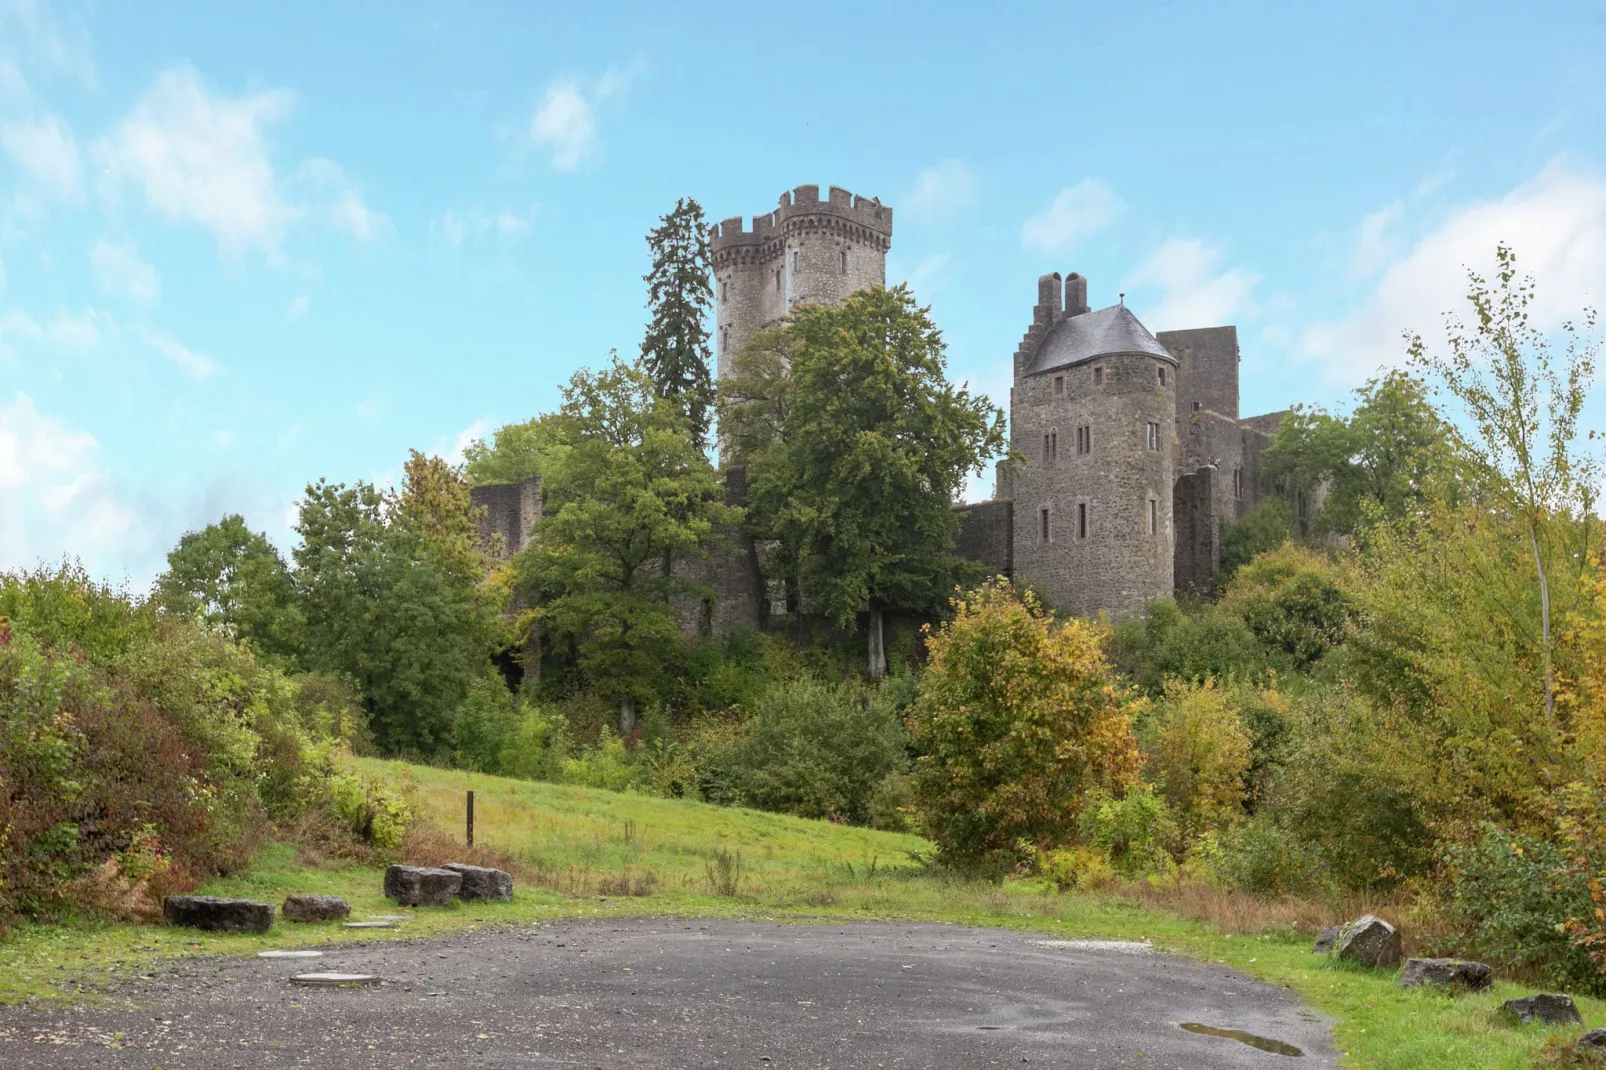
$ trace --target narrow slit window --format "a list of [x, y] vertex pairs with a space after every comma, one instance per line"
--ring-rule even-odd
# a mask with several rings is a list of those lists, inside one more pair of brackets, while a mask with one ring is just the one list
[[1148, 534], [1153, 536], [1158, 534], [1158, 501], [1152, 498], [1148, 500]]
[[775, 286], [776, 292], [780, 292], [782, 288], [782, 272], [780, 269], [776, 269], [775, 274]]
[[1051, 432], [1049, 438], [1049, 455], [1051, 460], [1057, 460], [1057, 430]]
[[1153, 451], [1158, 451], [1160, 447], [1160, 424], [1153, 422], [1146, 423], [1146, 445], [1148, 450]]
[[1196, 412], [1201, 411], [1202, 403], [1198, 401], [1193, 401], [1191, 404], [1191, 410]]
[[1053, 391], [1055, 396], [1062, 396], [1064, 393], [1064, 375], [1054, 376], [1053, 385]]
[[841, 273], [845, 276], [848, 272], [848, 254], [846, 250], [840, 251], [840, 265]]
[[1078, 538], [1083, 539], [1087, 538], [1088, 530], [1087, 504], [1084, 502], [1078, 504]]
[[1165, 387], [1167, 384], [1167, 369], [1162, 365], [1157, 367], [1158, 382], [1161, 387]]
[[1051, 437], [1049, 433], [1044, 433], [1043, 438], [1043, 458], [1045, 465], [1051, 461], [1050, 444], [1051, 446]]
[[1040, 538], [1043, 543], [1048, 543], [1051, 539], [1050, 516], [1050, 512], [1049, 508], [1045, 506], [1040, 509]]
[[1235, 499], [1241, 500], [1242, 496], [1243, 478], [1243, 471], [1241, 467], [1235, 467], [1233, 473], [1233, 490]]
[[728, 301], [728, 282], [721, 282], [721, 299], [722, 303]]
[[795, 273], [799, 270], [800, 258], [800, 253], [795, 250], [792, 253], [791, 269]]

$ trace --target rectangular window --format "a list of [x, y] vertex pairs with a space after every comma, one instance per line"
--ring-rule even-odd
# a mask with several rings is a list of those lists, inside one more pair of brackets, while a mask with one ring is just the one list
[[1043, 460], [1045, 465], [1049, 463], [1051, 459], [1051, 437], [1049, 433], [1044, 433], [1043, 438]]
[[1167, 369], [1162, 365], [1157, 368], [1158, 376], [1158, 382], [1161, 387], [1167, 386]]
[[1147, 449], [1151, 451], [1158, 451], [1160, 448], [1160, 424], [1153, 422], [1149, 422], [1146, 426], [1146, 441]]
[[1077, 428], [1077, 443], [1076, 450], [1078, 455], [1085, 455], [1091, 453], [1091, 430], [1089, 425], [1082, 425]]
[[848, 272], [848, 252], [844, 250], [840, 252], [840, 263], [841, 273], [845, 276]]
[[1158, 534], [1158, 501], [1155, 499], [1148, 499], [1148, 534], [1153, 536]]
[[1054, 376], [1053, 385], [1053, 391], [1056, 396], [1060, 396], [1064, 394], [1064, 375]]
[[1197, 401], [1193, 401], [1191, 404], [1191, 411], [1197, 412], [1201, 410], [1201, 402]]
[[1093, 370], [1093, 381], [1095, 386], [1102, 386], [1104, 382], [1105, 370], [1104, 366], [1096, 366]]
[[1088, 530], [1087, 503], [1078, 503], [1078, 538], [1083, 539], [1087, 538]]
[[1235, 467], [1233, 473], [1233, 491], [1235, 499], [1241, 500], [1242, 496], [1243, 478], [1243, 472], [1241, 467]]
[[1048, 507], [1042, 507], [1040, 510], [1040, 536], [1041, 542], [1046, 543], [1050, 541], [1051, 534], [1050, 523], [1050, 511]]

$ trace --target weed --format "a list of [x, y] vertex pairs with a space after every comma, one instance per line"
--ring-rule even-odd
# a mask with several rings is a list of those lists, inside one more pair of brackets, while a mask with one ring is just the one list
[[726, 848], [716, 848], [706, 867], [706, 871], [710, 887], [716, 895], [733, 898], [738, 895], [744, 872], [743, 858], [740, 852], [733, 852]]

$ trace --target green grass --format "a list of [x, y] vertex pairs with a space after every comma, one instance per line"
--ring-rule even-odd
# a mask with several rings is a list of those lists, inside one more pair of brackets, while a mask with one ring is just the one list
[[[428, 822], [461, 838], [465, 790], [476, 791], [476, 842], [513, 856], [529, 874], [510, 904], [464, 904], [420, 911], [395, 934], [280, 924], [264, 936], [222, 936], [147, 926], [79, 925], [25, 928], [0, 945], [0, 1002], [27, 998], [92, 998], [100, 979], [137, 976], [162, 959], [185, 954], [247, 954], [261, 949], [354, 939], [397, 939], [504, 923], [526, 924], [565, 918], [657, 914], [746, 917], [783, 920], [910, 919], [1005, 927], [1048, 934], [1151, 940], [1158, 948], [1226, 965], [1293, 990], [1317, 1009], [1340, 1020], [1335, 1037], [1348, 1066], [1402, 1070], [1526, 1070], [1553, 1031], [1505, 1026], [1496, 1015], [1500, 1002], [1532, 990], [1504, 982], [1488, 994], [1455, 998], [1396, 989], [1393, 973], [1349, 968], [1309, 953], [1309, 938], [1286, 932], [1229, 936], [1193, 921], [1105, 895], [1058, 894], [1039, 884], [1014, 881], [999, 885], [956, 880], [923, 865], [931, 846], [918, 838], [742, 810], [366, 760], [364, 770], [403, 781]], [[296, 864], [293, 850], [275, 846], [245, 875], [209, 883], [204, 893], [278, 900], [290, 892], [340, 893], [353, 903], [353, 916], [402, 912], [381, 897], [379, 871], [363, 867], [310, 868]], [[743, 876], [736, 896], [716, 895], [709, 871], [718, 850], [741, 855]], [[652, 895], [598, 894], [628, 874], [635, 885], [651, 876]], [[1578, 1000], [1588, 1024], [1606, 1024], [1606, 1003]]]

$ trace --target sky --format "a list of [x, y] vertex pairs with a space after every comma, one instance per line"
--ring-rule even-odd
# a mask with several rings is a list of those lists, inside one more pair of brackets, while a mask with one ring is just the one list
[[1441, 338], [1471, 269], [1489, 270], [1497, 242], [1509, 242], [1540, 287], [1539, 321], [1548, 328], [1606, 295], [1606, 5], [1589, 2], [1279, 3], [818, 3], [773, 8], [704, 3], [277, 3], [273, 4], [0, 2], [0, 571], [77, 557], [96, 578], [143, 589], [180, 535], [235, 511], [289, 552], [297, 501], [309, 481], [394, 483], [410, 447], [457, 459], [472, 440], [551, 409], [574, 370], [638, 351], [645, 321], [646, 233], [680, 196], [696, 197], [712, 220], [766, 212], [797, 184], [839, 185], [895, 208], [889, 282], [908, 281], [945, 334], [950, 373], [1007, 406], [1011, 354], [1030, 320], [1039, 273], [1081, 271], [1095, 308], [1124, 299], [1152, 330], [1234, 323], [1239, 327], [1244, 415], [1304, 404], [1343, 408], [1356, 385], [1404, 357], [1403, 331]]

